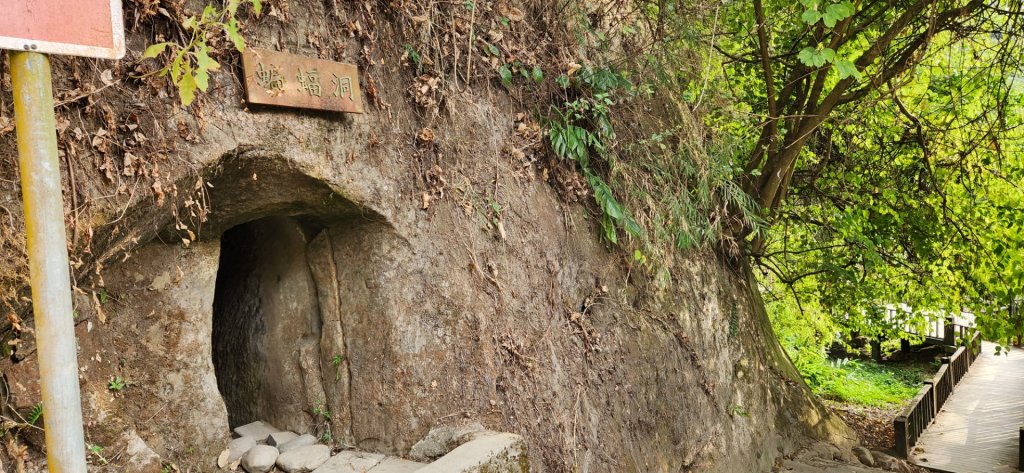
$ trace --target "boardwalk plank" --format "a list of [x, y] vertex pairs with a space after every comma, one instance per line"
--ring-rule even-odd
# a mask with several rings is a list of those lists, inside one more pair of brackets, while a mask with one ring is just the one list
[[926, 430], [911, 453], [911, 462], [934, 470], [952, 473], [1005, 473], [1017, 471], [1018, 439], [1020, 426], [1024, 424], [1024, 350], [1011, 350], [1009, 356], [994, 356], [994, 345], [985, 343], [980, 357], [954, 391], [931, 426]]

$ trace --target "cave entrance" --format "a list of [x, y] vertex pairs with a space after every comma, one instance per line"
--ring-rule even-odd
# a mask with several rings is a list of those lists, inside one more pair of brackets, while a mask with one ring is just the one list
[[310, 430], [312, 421], [308, 396], [309, 372], [302, 365], [303, 353], [317, 353], [322, 326], [316, 284], [307, 258], [308, 244], [320, 229], [296, 217], [265, 217], [236, 226], [223, 233], [213, 306], [212, 337], [212, 356], [218, 387], [227, 409], [229, 423], [233, 428], [260, 419], [277, 427], [302, 433]]

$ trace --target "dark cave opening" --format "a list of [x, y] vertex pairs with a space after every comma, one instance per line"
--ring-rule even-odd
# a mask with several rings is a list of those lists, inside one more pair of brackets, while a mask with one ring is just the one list
[[224, 233], [221, 239], [221, 251], [213, 305], [212, 356], [218, 387], [227, 409], [229, 424], [234, 427], [258, 420], [266, 421], [279, 428], [302, 432], [309, 428], [308, 402], [303, 393], [303, 372], [296, 355], [305, 345], [318, 343], [321, 327], [317, 290], [307, 258], [307, 245], [319, 229], [293, 217], [267, 217], [235, 226]]

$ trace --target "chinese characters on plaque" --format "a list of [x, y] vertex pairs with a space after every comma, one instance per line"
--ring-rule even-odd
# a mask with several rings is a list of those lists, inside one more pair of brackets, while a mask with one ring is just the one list
[[358, 113], [363, 113], [362, 97], [359, 89], [358, 72], [356, 65], [346, 64], [255, 48], [247, 48], [242, 55], [247, 99], [248, 103]]

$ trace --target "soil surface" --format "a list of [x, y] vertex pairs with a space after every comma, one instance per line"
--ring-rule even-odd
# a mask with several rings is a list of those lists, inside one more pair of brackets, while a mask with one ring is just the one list
[[894, 443], [893, 419], [904, 409], [902, 405], [887, 407], [870, 407], [853, 405], [825, 400], [825, 405], [838, 415], [852, 428], [856, 431], [863, 445], [874, 450], [892, 450]]

